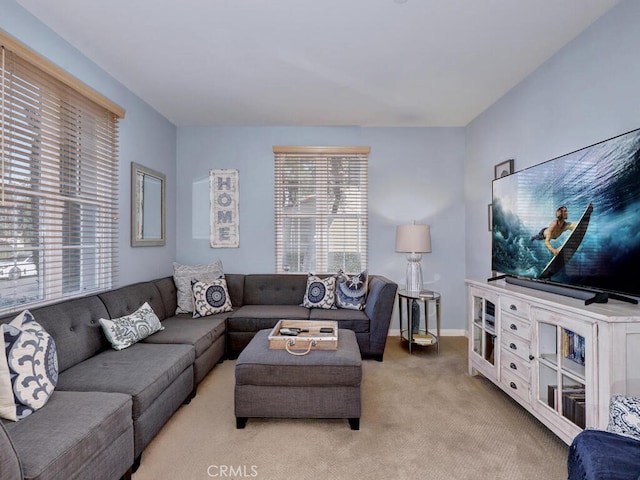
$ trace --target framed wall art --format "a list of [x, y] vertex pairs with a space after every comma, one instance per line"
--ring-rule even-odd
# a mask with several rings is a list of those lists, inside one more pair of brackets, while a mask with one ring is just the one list
[[164, 174], [143, 166], [132, 161], [131, 168], [131, 247], [162, 246], [166, 245], [165, 196], [165, 184], [166, 178]]
[[510, 159], [498, 164], [494, 166], [494, 178], [501, 178], [508, 175], [512, 174], [514, 170], [514, 159]]
[[234, 169], [210, 170], [210, 243], [212, 248], [239, 248], [239, 199], [238, 170]]

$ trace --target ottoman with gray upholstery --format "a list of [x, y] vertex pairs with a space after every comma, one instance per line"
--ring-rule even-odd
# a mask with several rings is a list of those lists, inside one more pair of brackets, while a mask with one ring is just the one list
[[270, 349], [268, 344], [269, 328], [258, 332], [237, 359], [235, 369], [235, 412], [237, 428], [244, 428], [249, 417], [310, 418], [348, 418], [351, 429], [358, 430], [361, 413], [361, 395], [362, 365], [360, 352], [355, 334], [352, 330], [340, 329], [338, 333], [338, 350], [314, 350], [303, 356], [292, 355], [283, 349]]

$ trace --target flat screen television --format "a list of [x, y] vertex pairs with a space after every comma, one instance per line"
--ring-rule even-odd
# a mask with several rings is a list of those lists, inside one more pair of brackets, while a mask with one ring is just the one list
[[528, 280], [537, 285], [558, 285], [580, 291], [606, 292], [598, 301], [607, 301], [608, 297], [640, 297], [640, 129], [638, 129], [494, 180], [492, 190], [492, 270], [499, 275]]

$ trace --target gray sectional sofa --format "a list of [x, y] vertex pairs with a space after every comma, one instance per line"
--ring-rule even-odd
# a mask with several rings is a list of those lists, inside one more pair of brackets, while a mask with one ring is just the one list
[[[195, 319], [188, 314], [175, 315], [177, 304], [176, 286], [172, 277], [133, 284], [106, 292], [30, 310], [34, 317], [54, 339], [57, 349], [59, 373], [56, 389], [45, 406], [18, 422], [2, 420], [0, 427], [0, 471], [3, 479], [109, 479], [128, 478], [138, 465], [144, 449], [178, 408], [192, 399], [200, 382], [226, 356], [235, 357], [259, 330], [273, 327], [280, 318], [322, 320], [337, 320], [340, 327], [354, 330], [363, 356], [382, 360], [397, 288], [395, 283], [381, 276], [370, 275], [367, 303], [364, 311], [308, 309], [300, 306], [306, 287], [306, 275], [248, 274], [225, 274], [234, 311]], [[130, 314], [140, 307], [147, 301], [163, 324], [164, 329], [123, 350], [113, 350], [100, 327], [99, 318], [115, 318]], [[10, 322], [15, 314], [0, 318], [0, 322]]]
[[362, 357], [375, 359], [382, 361], [397, 289], [397, 284], [382, 276], [376, 275], [369, 275], [367, 300], [364, 310], [306, 308], [301, 306], [306, 289], [307, 275], [284, 275], [262, 274], [241, 275], [225, 274], [234, 311], [227, 314], [227, 353], [229, 358], [235, 358], [259, 330], [274, 327], [279, 319], [332, 320], [337, 321], [340, 328], [349, 329], [355, 331]]

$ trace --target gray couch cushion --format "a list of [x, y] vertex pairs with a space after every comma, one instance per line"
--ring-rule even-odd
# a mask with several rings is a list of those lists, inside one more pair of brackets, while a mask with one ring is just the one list
[[309, 317], [310, 320], [328, 320], [337, 321], [339, 328], [343, 328], [353, 330], [354, 332], [361, 333], [369, 332], [370, 328], [370, 321], [368, 317], [363, 311], [347, 309], [333, 309], [331, 310], [314, 308], [310, 310]]
[[[177, 308], [177, 289], [173, 277], [165, 277], [153, 281], [153, 282], [158, 290], [162, 299], [166, 316], [170, 318], [173, 317]], [[165, 318], [161, 318], [162, 321]]]
[[369, 291], [366, 304], [364, 311], [371, 320], [370, 329], [369, 343], [367, 352], [378, 356], [381, 358], [384, 351], [388, 335], [389, 327], [395, 302], [398, 285], [383, 276], [377, 275], [369, 275]]
[[293, 275], [263, 274], [251, 274], [245, 276], [244, 287], [244, 305], [302, 305], [307, 283], [307, 275], [291, 274]]
[[360, 386], [362, 378], [362, 365], [359, 347], [355, 335], [352, 331], [340, 329], [338, 335], [338, 350], [314, 350], [303, 356], [290, 355], [285, 349], [270, 349], [268, 339], [270, 330], [263, 330], [257, 333], [250, 343], [242, 352], [237, 359], [235, 368], [236, 380], [236, 385], [293, 386], [299, 387], [322, 386]]
[[[9, 432], [22, 463], [25, 478], [38, 480], [81, 478], [83, 470], [100, 456], [97, 452], [103, 452], [105, 448], [113, 449], [108, 453], [111, 460], [110, 471], [97, 470], [85, 473], [95, 479], [120, 478], [133, 463], [133, 432], [131, 416], [131, 398], [126, 395], [113, 393], [79, 392], [67, 392], [55, 391], [46, 407], [18, 422], [9, 422], [4, 425]], [[3, 479], [12, 477], [5, 477], [3, 468], [0, 475]]]
[[[106, 306], [110, 318], [116, 318], [131, 314], [147, 301], [160, 320], [166, 319], [167, 315], [165, 311], [164, 302], [158, 289], [153, 282], [141, 282], [99, 294], [99, 296]], [[169, 315], [173, 315], [172, 311]]]
[[133, 396], [133, 418], [137, 419], [178, 376], [195, 361], [195, 348], [189, 345], [156, 345], [145, 343], [138, 343], [122, 351], [109, 350], [101, 353], [63, 372], [59, 377], [57, 389], [65, 391], [90, 391], [124, 393]]
[[227, 321], [228, 330], [238, 332], [255, 332], [262, 329], [271, 328], [276, 324], [279, 319], [307, 319], [309, 315], [309, 309], [296, 305], [245, 305], [241, 307], [230, 314]]
[[225, 322], [226, 318], [225, 314], [194, 319], [188, 314], [180, 314], [182, 315], [166, 319], [162, 323], [164, 330], [157, 332], [142, 341], [146, 343], [161, 344], [182, 344], [193, 345], [195, 348], [195, 357], [197, 358], [209, 348], [214, 342], [225, 334], [226, 328]]
[[3, 480], [22, 480], [23, 474], [17, 452], [8, 434], [3, 425], [3, 421], [0, 421], [0, 473]]
[[98, 296], [90, 296], [67, 301], [33, 310], [30, 310], [34, 317], [54, 339], [57, 351], [59, 372], [63, 372], [69, 368], [111, 347], [108, 342], [98, 321], [100, 317], [107, 318], [108, 313], [103, 303]]
[[243, 299], [244, 295], [244, 288], [245, 274], [225, 274], [225, 279], [227, 282], [227, 286], [228, 292], [232, 302], [232, 306], [234, 309], [242, 306], [244, 301]]

